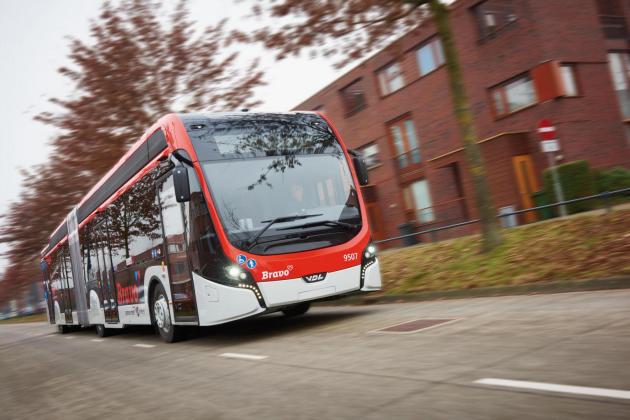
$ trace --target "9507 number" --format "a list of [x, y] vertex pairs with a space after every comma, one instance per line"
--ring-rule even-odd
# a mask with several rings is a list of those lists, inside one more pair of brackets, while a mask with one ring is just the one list
[[358, 260], [358, 253], [348, 253], [343, 255], [343, 258], [345, 262]]

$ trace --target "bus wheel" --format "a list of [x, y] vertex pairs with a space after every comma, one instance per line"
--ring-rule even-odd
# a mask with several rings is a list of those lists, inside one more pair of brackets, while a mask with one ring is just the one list
[[103, 326], [105, 325], [99, 324], [97, 325], [96, 326], [96, 332], [98, 336], [103, 338], [111, 335], [111, 329], [108, 329]]
[[58, 332], [61, 334], [66, 334], [70, 332], [70, 327], [67, 325], [57, 325]]
[[182, 335], [182, 327], [180, 326], [173, 325], [170, 315], [167, 296], [165, 291], [161, 284], [158, 284], [155, 288], [153, 296], [152, 313], [152, 318], [159, 333], [163, 340], [169, 343], [175, 342], [180, 340]]
[[285, 315], [290, 317], [302, 315], [306, 313], [309, 309], [310, 307], [310, 303], [306, 302], [302, 303], [291, 306], [281, 311], [285, 314]]

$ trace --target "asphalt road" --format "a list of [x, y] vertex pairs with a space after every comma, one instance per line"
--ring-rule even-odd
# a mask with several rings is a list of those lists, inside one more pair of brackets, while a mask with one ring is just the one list
[[[136, 329], [101, 341], [91, 329], [62, 336], [44, 324], [0, 325], [0, 419], [99, 419], [103, 418], [240, 419], [358, 418], [365, 419], [535, 419], [630, 418], [630, 290], [531, 296], [505, 297], [352, 307], [317, 307], [301, 318], [287, 318], [277, 314], [206, 330], [182, 343], [165, 344], [148, 329]], [[438, 318], [457, 320], [410, 334], [379, 333], [373, 331], [409, 320]], [[503, 382], [495, 380], [526, 381], [538, 383]]]

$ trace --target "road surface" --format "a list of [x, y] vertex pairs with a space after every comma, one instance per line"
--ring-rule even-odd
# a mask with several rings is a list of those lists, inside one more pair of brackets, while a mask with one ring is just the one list
[[[220, 327], [210, 328], [182, 343], [166, 344], [144, 327], [100, 340], [92, 329], [61, 336], [45, 324], [0, 325], [0, 419], [99, 419], [103, 418], [252, 419], [320, 419], [336, 418], [381, 419], [560, 419], [630, 419], [630, 290], [546, 295], [485, 298], [369, 306], [317, 307], [303, 317], [287, 318], [277, 314]], [[377, 330], [417, 319], [453, 320], [411, 333], [388, 333]]]

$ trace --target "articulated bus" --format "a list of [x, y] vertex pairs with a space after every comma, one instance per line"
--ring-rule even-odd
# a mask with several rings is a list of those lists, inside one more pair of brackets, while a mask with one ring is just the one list
[[347, 150], [332, 123], [322, 114], [302, 112], [280, 113], [169, 114], [160, 119], [81, 200], [52, 234], [41, 259], [49, 321], [63, 333], [79, 327], [94, 326], [101, 337], [131, 325], [153, 325], [166, 342], [179, 340], [186, 326], [210, 326], [281, 310], [288, 316], [305, 314], [311, 302], [381, 289], [381, 276], [360, 187], [368, 183], [366, 165], [357, 153]]

